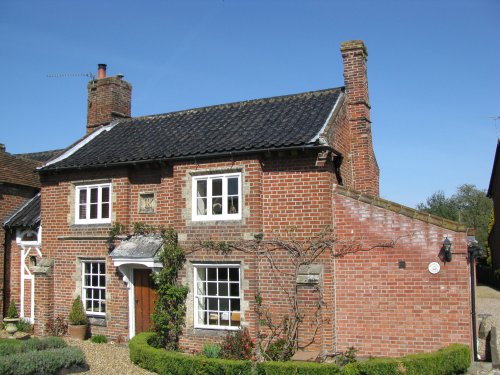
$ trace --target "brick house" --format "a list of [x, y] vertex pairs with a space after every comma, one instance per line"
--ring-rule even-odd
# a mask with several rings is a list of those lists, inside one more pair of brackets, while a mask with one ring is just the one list
[[[150, 274], [160, 267], [157, 256], [162, 243], [154, 236], [122, 237], [110, 247], [108, 232], [114, 223], [121, 223], [129, 233], [134, 222], [175, 228], [182, 246], [190, 251], [180, 280], [191, 289], [187, 299], [186, 328], [180, 344], [186, 350], [199, 350], [204, 342], [218, 341], [229, 330], [247, 327], [254, 338], [258, 328], [255, 307], [256, 293], [261, 293], [263, 304], [277, 321], [291, 313], [287, 295], [295, 290], [302, 318], [298, 333], [299, 347], [306, 351], [328, 353], [355, 346], [361, 355], [392, 356], [434, 350], [453, 342], [472, 344], [469, 270], [465, 229], [456, 223], [419, 212], [379, 198], [379, 169], [373, 152], [366, 68], [367, 52], [362, 41], [342, 43], [345, 87], [234, 103], [142, 117], [131, 117], [131, 85], [120, 76], [106, 77], [106, 65], [100, 65], [98, 79], [88, 84], [87, 136], [40, 168], [43, 242], [38, 244], [41, 255], [25, 266], [34, 272], [34, 299], [28, 301], [26, 292], [22, 304], [33, 306], [36, 331], [43, 333], [48, 320], [60, 315], [67, 316], [73, 297], [81, 294], [91, 323], [91, 332], [125, 340], [148, 328], [153, 296]], [[292, 235], [302, 241], [321, 234], [324, 228], [333, 228], [336, 240], [332, 249], [319, 253], [316, 259], [294, 275], [290, 254], [282, 248], [274, 249], [271, 260], [251, 252], [217, 252], [199, 245], [205, 240], [240, 242]], [[445, 237], [452, 241], [453, 261], [442, 261], [442, 248]], [[12, 243], [13, 272], [19, 266], [22, 242]], [[331, 256], [347, 245], [351, 249], [342, 256]], [[11, 290], [20, 289], [13, 279]]]

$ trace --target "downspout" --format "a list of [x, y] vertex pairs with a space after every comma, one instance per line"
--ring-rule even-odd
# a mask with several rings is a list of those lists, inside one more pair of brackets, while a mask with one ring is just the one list
[[478, 243], [472, 243], [468, 245], [468, 258], [470, 263], [471, 297], [471, 312], [472, 322], [473, 344], [473, 353], [474, 361], [477, 362], [478, 361], [477, 342], [477, 331], [476, 316], [476, 312], [475, 297], [476, 299], [475, 290], [476, 283], [475, 276], [475, 269], [476, 259], [482, 255], [483, 249], [476, 244]]

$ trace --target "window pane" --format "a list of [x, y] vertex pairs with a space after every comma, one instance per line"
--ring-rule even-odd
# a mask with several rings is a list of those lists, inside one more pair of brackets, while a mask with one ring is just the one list
[[97, 211], [98, 205], [96, 204], [91, 204], [90, 207], [90, 219], [97, 219]]
[[87, 311], [91, 311], [92, 307], [92, 302], [91, 300], [87, 300], [86, 305], [86, 309]]
[[236, 177], [232, 178], [228, 178], [228, 195], [237, 195], [238, 193], [238, 178]]
[[105, 287], [105, 276], [100, 276], [99, 279], [99, 286], [101, 287]]
[[228, 274], [228, 269], [226, 268], [219, 268], [218, 271], [218, 277], [219, 281], [227, 280]]
[[208, 306], [209, 310], [218, 310], [218, 299], [216, 298], [209, 298], [208, 301]]
[[109, 203], [103, 203], [101, 207], [101, 218], [109, 218]]
[[86, 292], [86, 297], [87, 299], [91, 299], [92, 297], [92, 289], [87, 289]]
[[218, 301], [220, 301], [220, 305], [219, 309], [222, 311], [229, 311], [229, 299], [223, 298], [222, 298]]
[[99, 299], [100, 295], [99, 290], [97, 289], [93, 289], [93, 299]]
[[101, 310], [100, 312], [104, 313], [106, 310], [106, 303], [107, 302], [103, 301], [101, 303]]
[[109, 202], [109, 187], [103, 187], [102, 190], [102, 202]]
[[197, 294], [200, 295], [205, 295], [206, 293], [206, 283], [205, 283], [202, 281], [198, 281], [197, 286]]
[[84, 280], [84, 286], [89, 286], [90, 284], [90, 275], [85, 275]]
[[240, 311], [240, 300], [238, 299], [232, 299], [231, 302], [231, 311]]
[[82, 204], [86, 203], [87, 199], [87, 192], [84, 188], [83, 190], [78, 190], [80, 195], [79, 199], [79, 203]]
[[198, 319], [200, 324], [207, 324], [206, 317], [207, 316], [205, 311], [198, 311]]
[[229, 280], [232, 281], [239, 281], [239, 269], [237, 268], [230, 268], [229, 271]]
[[98, 276], [94, 275], [93, 274], [91, 282], [92, 284], [90, 285], [94, 286], [98, 286]]
[[79, 208], [79, 219], [86, 219], [86, 214], [87, 210], [86, 209], [86, 205], [80, 205]]
[[208, 286], [208, 290], [207, 295], [216, 296], [217, 294], [217, 283], [210, 283], [209, 281]]
[[222, 196], [222, 179], [215, 179], [213, 180], [212, 181], [212, 196]]
[[202, 297], [198, 298], [198, 309], [205, 310], [206, 310], [207, 306], [206, 305], [206, 297]]
[[197, 201], [197, 214], [200, 215], [206, 215], [207, 213], [207, 198], [198, 198]]
[[200, 280], [206, 280], [206, 268], [197, 268], [197, 273], [199, 281]]
[[208, 280], [209, 281], [216, 281], [216, 276], [217, 278], [216, 272], [217, 274], [217, 269], [215, 268], [207, 268]]
[[197, 181], [197, 197], [207, 197], [207, 181], [205, 180], [201, 180]]
[[226, 283], [220, 283], [219, 286], [219, 295], [222, 296], [227, 296], [228, 294], [228, 284]]
[[228, 214], [237, 214], [238, 212], [238, 197], [236, 196], [232, 196], [227, 198], [228, 212]]
[[239, 296], [239, 284], [235, 283], [231, 283], [233, 284], [230, 284], [230, 295], [235, 297]]
[[91, 271], [91, 264], [89, 263], [84, 263], [85, 265], [85, 273], [90, 273]]
[[104, 274], [105, 274], [105, 263], [99, 263], [99, 273]]
[[222, 213], [222, 199], [221, 197], [219, 198], [213, 198], [212, 201], [212, 214], [215, 215], [221, 215]]
[[94, 188], [90, 189], [90, 203], [97, 203], [98, 201], [98, 188]]

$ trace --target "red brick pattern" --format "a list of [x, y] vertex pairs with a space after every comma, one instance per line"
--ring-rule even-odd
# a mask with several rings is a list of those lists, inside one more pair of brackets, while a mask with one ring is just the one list
[[[394, 248], [378, 248], [368, 251], [360, 251], [336, 260], [335, 266], [336, 334], [337, 350], [343, 350], [350, 346], [356, 347], [361, 355], [398, 356], [417, 352], [432, 351], [451, 343], [456, 342], [471, 345], [469, 266], [466, 259], [466, 233], [453, 232], [336, 194], [334, 194], [336, 237], [360, 241], [365, 249], [394, 240], [398, 240]], [[444, 263], [438, 257], [445, 236], [449, 237], [453, 244], [454, 256], [452, 262]], [[429, 262], [439, 262], [442, 271], [434, 275], [427, 270]], [[406, 269], [399, 269], [399, 261], [405, 261]]]

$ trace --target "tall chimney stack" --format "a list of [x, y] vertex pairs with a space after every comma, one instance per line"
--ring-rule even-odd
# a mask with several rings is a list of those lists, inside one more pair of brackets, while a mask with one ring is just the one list
[[379, 195], [379, 170], [373, 149], [370, 116], [370, 106], [368, 92], [367, 67], [366, 64], [368, 53], [363, 41], [357, 40], [342, 42], [341, 49], [344, 67], [344, 80], [346, 88], [347, 106], [351, 139], [351, 146], [349, 156], [352, 167], [354, 188], [355, 190], [377, 196]]
[[87, 134], [104, 125], [108, 124], [117, 118], [131, 117], [131, 94], [132, 88], [131, 84], [123, 79], [123, 75], [119, 75], [111, 77], [107, 77], [106, 72], [107, 64], [98, 64], [98, 74], [97, 79], [89, 82], [88, 87], [88, 93]]

